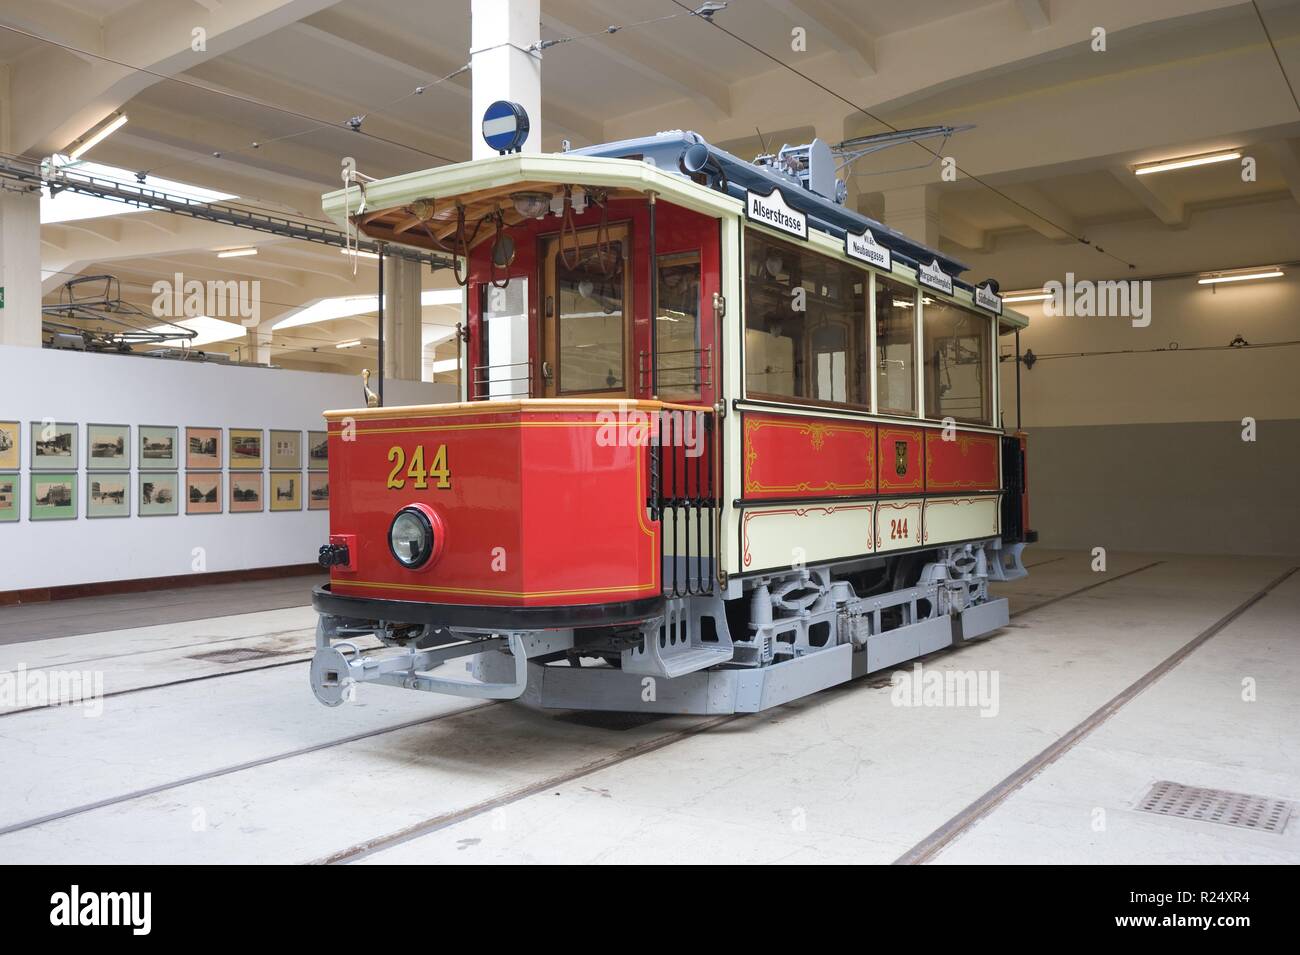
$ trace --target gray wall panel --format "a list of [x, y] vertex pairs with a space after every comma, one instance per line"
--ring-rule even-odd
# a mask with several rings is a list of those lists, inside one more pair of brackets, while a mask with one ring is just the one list
[[1043, 546], [1070, 548], [1104, 546], [1110, 549], [1253, 555], [1300, 555], [1300, 419], [1259, 421], [1255, 443], [1243, 442], [1238, 422], [1210, 422], [1028, 428], [1031, 525], [1040, 532]]

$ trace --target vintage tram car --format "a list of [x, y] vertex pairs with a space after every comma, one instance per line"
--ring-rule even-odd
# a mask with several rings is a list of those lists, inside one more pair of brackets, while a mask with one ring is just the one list
[[445, 404], [327, 411], [331, 534], [320, 555], [331, 579], [313, 593], [320, 619], [311, 686], [322, 703], [337, 705], [361, 682], [566, 708], [694, 713], [757, 711], [995, 630], [1008, 622], [1007, 601], [990, 596], [988, 582], [1022, 576], [1021, 550], [1029, 540], [1023, 436], [1001, 427], [998, 338], [1027, 324], [999, 302], [996, 285], [961, 282], [962, 264], [844, 206], [828, 148], [819, 141], [746, 163], [685, 131], [564, 152], [501, 155], [383, 180], [360, 181], [324, 197], [326, 212], [372, 239], [449, 252], [468, 295], [460, 401]]

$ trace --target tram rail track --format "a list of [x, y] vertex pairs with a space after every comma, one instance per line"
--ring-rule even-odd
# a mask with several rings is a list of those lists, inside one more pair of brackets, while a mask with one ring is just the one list
[[1004, 802], [1067, 753], [1122, 708], [1165, 675], [1201, 646], [1253, 607], [1275, 589], [1300, 570], [1300, 566], [1293, 566], [1271, 581], [1170, 654], [1085, 718], [898, 857], [893, 864], [900, 865], [926, 864]]
[[[753, 714], [727, 714], [642, 741], [585, 763], [471, 805], [443, 812], [389, 833], [382, 834], [311, 860], [312, 865], [349, 863], [532, 796], [554, 786], [572, 782], [609, 767], [632, 760]], [[464, 708], [361, 732], [189, 775], [170, 781], [63, 809], [56, 812], [1, 826], [0, 837], [120, 804], [341, 746], [453, 717], [485, 711], [498, 705], [503, 701], [473, 702]], [[1158, 566], [1165, 561], [1155, 561], [1050, 598], [1016, 612], [1015, 618]], [[307, 662], [308, 658], [213, 674], [209, 674], [106, 694], [118, 696]]]

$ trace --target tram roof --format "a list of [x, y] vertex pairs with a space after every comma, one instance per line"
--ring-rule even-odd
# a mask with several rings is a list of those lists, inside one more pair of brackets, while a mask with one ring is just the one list
[[[888, 248], [896, 261], [913, 268], [936, 261], [952, 277], [968, 270], [968, 265], [863, 215], [808, 190], [793, 179], [715, 148], [694, 132], [676, 130], [558, 153], [523, 153], [495, 156], [422, 170], [333, 191], [322, 196], [323, 212], [340, 225], [356, 224], [369, 238], [436, 250], [454, 228], [456, 202], [461, 202], [470, 221], [501, 206], [509, 222], [518, 220], [508, 201], [510, 193], [568, 185], [607, 189], [613, 198], [642, 196], [651, 191], [678, 205], [712, 216], [734, 215], [744, 209], [748, 190], [766, 195], [778, 187], [787, 205], [807, 215], [808, 228], [838, 239], [868, 229], [879, 244]], [[726, 192], [697, 183], [678, 169], [683, 150], [696, 143], [703, 143], [728, 180]], [[1004, 328], [1027, 326], [1026, 317], [1004, 307], [1000, 323]], [[969, 298], [974, 286], [955, 277], [952, 284]], [[430, 203], [427, 219], [419, 219], [413, 210], [422, 202]]]
[[808, 215], [808, 226], [842, 240], [846, 232], [860, 233], [869, 228], [876, 241], [914, 267], [920, 262], [928, 263], [937, 260], [947, 274], [956, 276], [970, 269], [966, 264], [936, 249], [926, 246], [874, 219], [861, 214], [805, 188], [795, 180], [769, 167], [755, 164], [710, 144], [698, 134], [690, 131], [674, 130], [653, 135], [575, 149], [568, 154], [617, 158], [635, 157], [676, 174], [683, 151], [694, 144], [704, 144], [725, 175], [729, 195], [744, 202], [749, 191], [765, 194], [778, 187], [787, 205]]

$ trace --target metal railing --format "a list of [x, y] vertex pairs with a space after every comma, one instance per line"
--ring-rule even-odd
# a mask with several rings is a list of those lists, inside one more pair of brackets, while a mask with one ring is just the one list
[[653, 393], [674, 392], [699, 394], [702, 388], [713, 386], [713, 368], [712, 345], [701, 348], [661, 350], [656, 353], [654, 363], [647, 351], [639, 351], [637, 357], [638, 390], [644, 392], [653, 372], [654, 382]]
[[[519, 362], [481, 365], [472, 367], [471, 397], [476, 398], [502, 397], [507, 398], [525, 398], [530, 396], [532, 376], [532, 364], [531, 359]], [[510, 385], [508, 393], [493, 395], [490, 389], [503, 384]], [[507, 370], [514, 377], [493, 377], [493, 370]]]
[[719, 504], [715, 415], [711, 410], [677, 406], [659, 411], [657, 440], [653, 441], [649, 458], [649, 498], [647, 505], [652, 517], [661, 523], [660, 545], [663, 591], [666, 596], [674, 597], [713, 594], [715, 586]]

